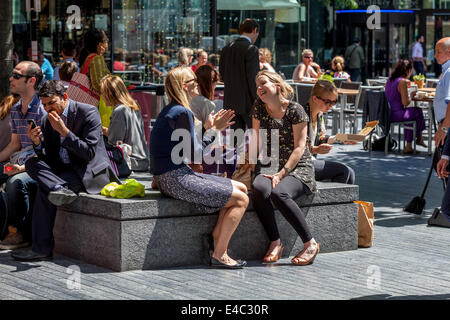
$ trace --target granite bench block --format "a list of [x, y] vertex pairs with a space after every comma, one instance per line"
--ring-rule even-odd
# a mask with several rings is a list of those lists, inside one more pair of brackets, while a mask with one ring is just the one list
[[[212, 231], [217, 219], [217, 214], [209, 215], [170, 218], [129, 220], [121, 221], [105, 219], [101, 217], [59, 210], [55, 226], [56, 252], [77, 259], [117, 271], [183, 266], [204, 264], [208, 260], [207, 251], [201, 235]], [[346, 204], [309, 207], [304, 209], [312, 234], [321, 246], [321, 252], [329, 252], [356, 249], [358, 240], [358, 220], [357, 205], [350, 203]], [[236, 258], [255, 260], [261, 259], [268, 247], [269, 241], [255, 211], [247, 211], [230, 242], [230, 248]], [[277, 211], [276, 216], [282, 241], [285, 247], [283, 257], [294, 256], [303, 248], [302, 242], [294, 230]]]

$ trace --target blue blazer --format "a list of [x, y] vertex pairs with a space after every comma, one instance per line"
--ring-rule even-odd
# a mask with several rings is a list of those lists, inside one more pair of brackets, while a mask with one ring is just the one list
[[104, 186], [112, 181], [120, 182], [111, 167], [104, 143], [100, 116], [97, 108], [91, 105], [80, 103], [69, 99], [67, 122], [67, 126], [70, 132], [62, 142], [60, 134], [54, 130], [49, 121], [47, 114], [42, 120], [41, 130], [43, 135], [43, 140], [40, 147], [35, 149], [36, 153], [40, 159], [46, 162], [56, 173], [64, 169], [64, 165], [61, 160], [59, 155], [60, 147], [63, 146], [68, 152], [71, 166], [77, 174], [82, 182], [87, 192], [92, 194], [99, 193]]

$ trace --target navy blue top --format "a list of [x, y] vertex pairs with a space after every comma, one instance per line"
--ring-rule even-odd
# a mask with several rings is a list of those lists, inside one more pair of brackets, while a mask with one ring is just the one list
[[[202, 144], [197, 140], [194, 128], [194, 115], [190, 110], [174, 102], [166, 106], [159, 114], [151, 131], [150, 140], [150, 172], [154, 175], [159, 175], [186, 166], [186, 163], [190, 163], [194, 162], [194, 155], [199, 158], [195, 158], [195, 163], [201, 163], [202, 150], [205, 145], [211, 143], [211, 140], [204, 138]], [[185, 129], [185, 133], [188, 138], [183, 140], [183, 137], [176, 132], [174, 136], [174, 141], [172, 141], [172, 134], [177, 129]], [[184, 159], [178, 163], [174, 163], [172, 156], [172, 151], [176, 147], [175, 153], [179, 161], [182, 157]], [[181, 142], [186, 146], [183, 150]]]

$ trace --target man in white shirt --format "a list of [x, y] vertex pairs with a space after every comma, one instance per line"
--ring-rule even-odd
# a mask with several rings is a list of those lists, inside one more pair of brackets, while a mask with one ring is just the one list
[[424, 35], [420, 35], [416, 37], [416, 42], [413, 47], [412, 49], [412, 53], [413, 65], [416, 72], [416, 74], [424, 74], [426, 70], [426, 63], [425, 65], [426, 58], [423, 54], [423, 49], [422, 44], [424, 41]]
[[[442, 65], [442, 74], [437, 86], [434, 102], [435, 118], [439, 125], [434, 138], [437, 149], [443, 146], [442, 156], [436, 166], [436, 170], [440, 178], [449, 178], [448, 166], [450, 157], [450, 139], [448, 138], [450, 123], [450, 37], [446, 37], [438, 41], [435, 48], [435, 54], [436, 62]], [[448, 180], [441, 207], [439, 210], [437, 207], [432, 216], [428, 221], [428, 224], [444, 227], [450, 227], [450, 180]]]

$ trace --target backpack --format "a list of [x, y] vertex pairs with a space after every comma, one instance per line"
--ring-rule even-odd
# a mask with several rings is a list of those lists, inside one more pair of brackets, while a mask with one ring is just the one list
[[347, 71], [351, 70], [350, 69], [349, 67], [351, 58], [353, 54], [357, 47], [357, 45], [355, 45], [355, 46], [350, 53], [345, 59], [344, 64], [344, 69]]

